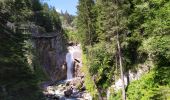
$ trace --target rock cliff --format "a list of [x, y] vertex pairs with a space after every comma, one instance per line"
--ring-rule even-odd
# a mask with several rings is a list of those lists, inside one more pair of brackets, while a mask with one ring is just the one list
[[65, 56], [67, 51], [66, 47], [66, 43], [63, 37], [63, 34], [59, 32], [55, 32], [57, 33], [40, 34], [33, 34], [33, 43], [36, 50], [38, 54], [39, 58], [40, 64], [43, 68], [46, 74], [54, 81], [58, 80], [62, 80], [66, 79], [66, 69], [67, 71], [65, 64]]

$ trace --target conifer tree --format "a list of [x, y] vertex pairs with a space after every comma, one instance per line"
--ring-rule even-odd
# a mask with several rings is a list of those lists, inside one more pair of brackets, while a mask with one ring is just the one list
[[94, 1], [92, 0], [79, 0], [79, 5], [77, 6], [78, 12], [77, 22], [77, 26], [79, 26], [78, 29], [78, 33], [80, 34], [82, 42], [83, 42], [83, 45], [93, 45], [96, 40], [95, 24], [95, 14], [93, 9], [94, 7]]

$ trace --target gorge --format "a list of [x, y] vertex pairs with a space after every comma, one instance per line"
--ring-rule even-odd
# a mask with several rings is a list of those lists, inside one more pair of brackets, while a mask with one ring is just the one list
[[[76, 3], [77, 13], [74, 15], [68, 14], [71, 12], [60, 12], [56, 10], [59, 6], [54, 5], [55, 7], [50, 5], [56, 4], [63, 5], [57, 0], [0, 0], [0, 100], [169, 100], [170, 98], [170, 16], [170, 0], [80, 0]], [[64, 4], [72, 5], [72, 0], [65, 0]], [[72, 8], [67, 7], [71, 11]], [[64, 0], [59, 0], [63, 3]]]
[[45, 72], [53, 81], [65, 79], [66, 77], [66, 66], [64, 65], [65, 61], [65, 57], [67, 50], [65, 46], [65, 44], [66, 44], [62, 38], [61, 34], [56, 32], [57, 33], [52, 33], [49, 35], [43, 35], [35, 33], [37, 35], [33, 34], [33, 43], [37, 52], [40, 62], [40, 64], [43, 68]]

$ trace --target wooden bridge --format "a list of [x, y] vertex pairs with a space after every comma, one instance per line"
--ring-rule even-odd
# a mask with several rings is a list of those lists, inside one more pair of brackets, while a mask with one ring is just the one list
[[60, 33], [56, 32], [50, 32], [52, 33], [48, 33], [38, 34], [32, 34], [32, 38], [36, 38], [34, 39], [39, 38], [53, 38], [58, 37], [58, 34]]

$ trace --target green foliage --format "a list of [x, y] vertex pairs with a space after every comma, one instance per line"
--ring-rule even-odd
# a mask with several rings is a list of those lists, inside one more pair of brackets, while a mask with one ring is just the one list
[[144, 98], [149, 99], [151, 95], [152, 96], [153, 94], [152, 93], [153, 89], [152, 91], [154, 83], [153, 78], [154, 78], [153, 76], [154, 72], [150, 72], [147, 76], [148, 77], [144, 76], [142, 76], [144, 77], [140, 79], [140, 80], [132, 82], [128, 87], [128, 91], [127, 93], [128, 99], [134, 99], [132, 100], [142, 99]]
[[[122, 58], [124, 58], [124, 62], [126, 66], [125, 70], [132, 69], [133, 69], [133, 65], [143, 62], [146, 60], [144, 56], [139, 53], [138, 49], [141, 45], [141, 40], [140, 38], [142, 37], [138, 36], [134, 35], [136, 36], [126, 37], [126, 40], [122, 42], [122, 52], [124, 57]], [[143, 58], [145, 59], [142, 59]]]
[[112, 91], [111, 92], [109, 99], [110, 100], [121, 100], [121, 91], [119, 90], [118, 92]]
[[64, 28], [65, 33], [65, 37], [66, 37], [68, 41], [70, 41], [74, 43], [80, 43], [81, 41], [79, 40], [81, 40], [79, 36], [78, 32], [75, 25], [77, 22], [77, 17], [76, 17], [72, 15], [71, 15], [66, 11], [65, 13], [61, 12], [60, 17], [62, 23], [62, 27]]
[[31, 99], [33, 100], [42, 99], [42, 97], [39, 89], [37, 85], [38, 82], [37, 77], [30, 69], [24, 55], [25, 54], [24, 41], [25, 39], [23, 34], [19, 33], [14, 33], [10, 30], [1, 25], [0, 28], [0, 37], [0, 62], [1, 66], [0, 77], [0, 92], [1, 90], [0, 98], [3, 100], [23, 100], [25, 97], [25, 100], [29, 100]]
[[87, 89], [93, 97], [94, 99], [97, 98], [97, 94], [98, 96], [97, 91], [94, 81], [91, 80], [93, 80], [89, 72], [89, 69], [87, 59], [85, 54], [83, 54], [83, 65], [82, 72], [84, 72], [86, 77], [85, 78], [85, 85]]
[[76, 17], [72, 15], [67, 12], [67, 10], [64, 14], [61, 10], [60, 18], [62, 22], [63, 27], [65, 28], [66, 26], [69, 27], [69, 26], [74, 27], [73, 22], [73, 21], [75, 18]]
[[[47, 4], [43, 4], [38, 0], [3, 0], [5, 1], [0, 1], [0, 64], [1, 68], [0, 73], [0, 99], [3, 100], [42, 100], [44, 99], [40, 89], [38, 85], [42, 81], [46, 79], [46, 77], [43, 72], [39, 65], [39, 62], [34, 60], [38, 60], [37, 59], [31, 44], [28, 40], [30, 38], [29, 31], [30, 23], [35, 25], [36, 26], [40, 26], [46, 30], [48, 32], [52, 32], [58, 30], [62, 30], [60, 21], [58, 13], [55, 10], [55, 8], [50, 8]], [[32, 63], [29, 63], [28, 60], [32, 60]], [[27, 30], [29, 32], [22, 32], [25, 31]], [[6, 24], [8, 23], [9, 25]]]
[[128, 26], [131, 31], [140, 33], [141, 34], [146, 36], [151, 35], [155, 35], [168, 34], [169, 32], [169, 26], [170, 18], [169, 20], [170, 8], [170, 4], [168, 0], [153, 0], [147, 1], [137, 0], [133, 0], [131, 5], [132, 7], [133, 12], [130, 14], [129, 18], [129, 22]]
[[144, 44], [144, 49], [149, 53], [153, 54], [155, 56], [161, 55], [166, 57], [168, 60], [170, 55], [169, 49], [170, 47], [170, 39], [169, 41], [170, 36], [169, 35], [165, 36], [167, 35], [163, 36], [159, 36], [151, 37], [145, 41], [144, 40], [143, 46]]
[[98, 15], [96, 19], [97, 19], [96, 24], [96, 33], [97, 31], [99, 41], [109, 41], [113, 38], [114, 38], [116, 32], [122, 33], [122, 32], [118, 30], [123, 30], [125, 25], [126, 21], [123, 17], [122, 14], [123, 16], [123, 11], [119, 6], [119, 5], [114, 2], [117, 2], [112, 0], [104, 1], [101, 0], [96, 3], [96, 10], [98, 11], [96, 11]]
[[169, 1], [159, 0], [161, 1], [155, 0], [151, 0], [149, 3], [151, 11], [150, 9], [149, 14], [147, 20], [144, 22], [147, 22], [142, 25], [145, 29], [146, 30], [146, 34], [159, 34], [157, 35], [165, 34], [169, 34], [170, 24], [170, 20], [169, 22], [170, 18], [169, 19], [170, 11], [170, 3]]
[[44, 28], [46, 32], [50, 32], [59, 31], [57, 30], [61, 31], [62, 30], [61, 25], [61, 24], [58, 12], [57, 13], [54, 7], [51, 7], [51, 8], [47, 5], [49, 4], [45, 4], [41, 5], [41, 7], [42, 9], [38, 11], [35, 11], [35, 16], [34, 16], [36, 24]]
[[88, 47], [88, 51], [86, 52], [88, 52], [89, 64], [91, 65], [89, 69], [89, 70], [91, 74], [91, 75], [95, 75], [97, 77], [95, 78], [96, 84], [97, 86], [105, 89], [110, 85], [112, 81], [112, 77], [114, 73], [113, 73], [115, 69], [113, 66], [114, 61], [113, 58], [114, 60], [113, 54], [115, 54], [114, 45], [110, 43], [104, 42], [103, 43], [97, 44], [96, 44], [92, 47]]
[[[132, 82], [127, 88], [127, 92], [129, 100], [137, 100], [141, 99], [146, 100], [168, 99], [168, 92], [165, 92], [167, 87], [169, 89], [169, 77], [170, 55], [170, 34], [170, 16], [169, 18], [170, 10], [170, 0], [123, 0], [125, 1], [117, 0], [96, 0], [93, 5], [86, 5], [85, 1], [80, 0], [78, 8], [78, 22], [77, 24], [78, 28], [78, 32], [84, 46], [84, 51], [86, 51], [87, 57], [89, 60], [90, 67], [89, 68], [90, 74], [96, 77], [95, 83], [99, 89], [104, 90], [109, 87], [113, 83], [110, 81], [116, 81], [116, 75], [114, 72], [116, 68], [117, 62], [117, 58], [116, 33], [118, 33], [120, 42], [123, 62], [124, 72], [135, 69], [138, 65], [142, 65], [149, 61], [154, 62], [147, 65], [151, 67], [156, 66], [154, 70], [145, 75], [139, 80]], [[89, 32], [88, 27], [90, 17], [88, 15], [91, 11], [96, 14], [92, 19], [94, 21], [90, 21], [90, 25], [94, 25], [93, 29], [95, 34], [85, 35]], [[113, 93], [113, 97], [119, 99], [121, 93]], [[90, 37], [95, 37], [95, 38], [91, 46], [86, 41], [90, 42]], [[111, 80], [112, 77], [115, 80]]]
[[[91, 65], [89, 70], [90, 70], [91, 75], [95, 76], [95, 82], [97, 86], [104, 94], [103, 96], [105, 96], [105, 93], [104, 93], [109, 86], [111, 85], [114, 80], [114, 77], [112, 77], [116, 74], [114, 72], [116, 68], [116, 64], [118, 64], [118, 62], [116, 62], [117, 56], [117, 51], [116, 36], [115, 38], [117, 31], [121, 36], [121, 38], [124, 37], [124, 34], [126, 30], [126, 19], [124, 16], [124, 10], [120, 7], [124, 5], [123, 3], [114, 3], [117, 1], [107, 0], [109, 1], [104, 1], [100, 0], [102, 1], [97, 1], [92, 11], [97, 14], [93, 23], [96, 25], [95, 30], [97, 38], [97, 42], [98, 43], [94, 42], [94, 45], [85, 47], [87, 52], [87, 56], [89, 60], [90, 65]], [[83, 37], [82, 37], [83, 39], [85, 38]], [[118, 5], [120, 4], [121, 6]]]
[[79, 39], [77, 31], [69, 29], [65, 29], [66, 35], [67, 33], [68, 41], [71, 41], [75, 43], [79, 43], [80, 41], [80, 37]]
[[[142, 57], [145, 58], [146, 61], [148, 58], [152, 60], [157, 67], [153, 70], [147, 74], [143, 76], [142, 77], [141, 79], [133, 82], [128, 86], [128, 90], [127, 93], [128, 99], [136, 100], [140, 99], [141, 100], [164, 100], [168, 99], [169, 92], [166, 90], [169, 89], [169, 79], [166, 77], [169, 77], [169, 71], [170, 73], [169, 67], [164, 67], [170, 65], [169, 60], [169, 48], [170, 43], [169, 38], [169, 19], [168, 15], [170, 14], [169, 10], [170, 6], [167, 6], [170, 4], [169, 1], [163, 0], [153, 0], [147, 1], [137, 0], [133, 0], [131, 4], [131, 10], [134, 12], [131, 12], [129, 18], [128, 27], [130, 30], [129, 36], [132, 38], [136, 38], [139, 40], [141, 44], [137, 47], [135, 51], [137, 52], [137, 57], [141, 58], [141, 54], [145, 54], [146, 55]], [[137, 38], [136, 34], [139, 34], [141, 38]], [[136, 59], [140, 62], [137, 63], [141, 62], [141, 59]], [[133, 55], [132, 51], [130, 54]], [[132, 46], [130, 47], [136, 47], [134, 46], [136, 45]]]
[[93, 9], [94, 5], [94, 1], [92, 0], [79, 0], [79, 5], [77, 7], [78, 11], [77, 22], [79, 37], [81, 37], [80, 40], [81, 38], [82, 45], [93, 45], [97, 40], [96, 41], [97, 37], [97, 36], [95, 32], [95, 11]]
[[170, 74], [168, 74], [170, 71], [170, 67], [164, 67], [157, 69], [153, 69], [152, 71], [147, 74], [143, 76], [142, 77], [141, 79], [133, 82], [128, 86], [127, 95], [128, 99], [133, 100], [139, 100], [137, 99], [144, 100], [161, 100], [159, 99], [163, 100], [166, 100], [170, 97], [168, 96], [170, 92], [169, 89], [170, 88], [169, 83], [170, 81], [168, 77], [170, 77]]

